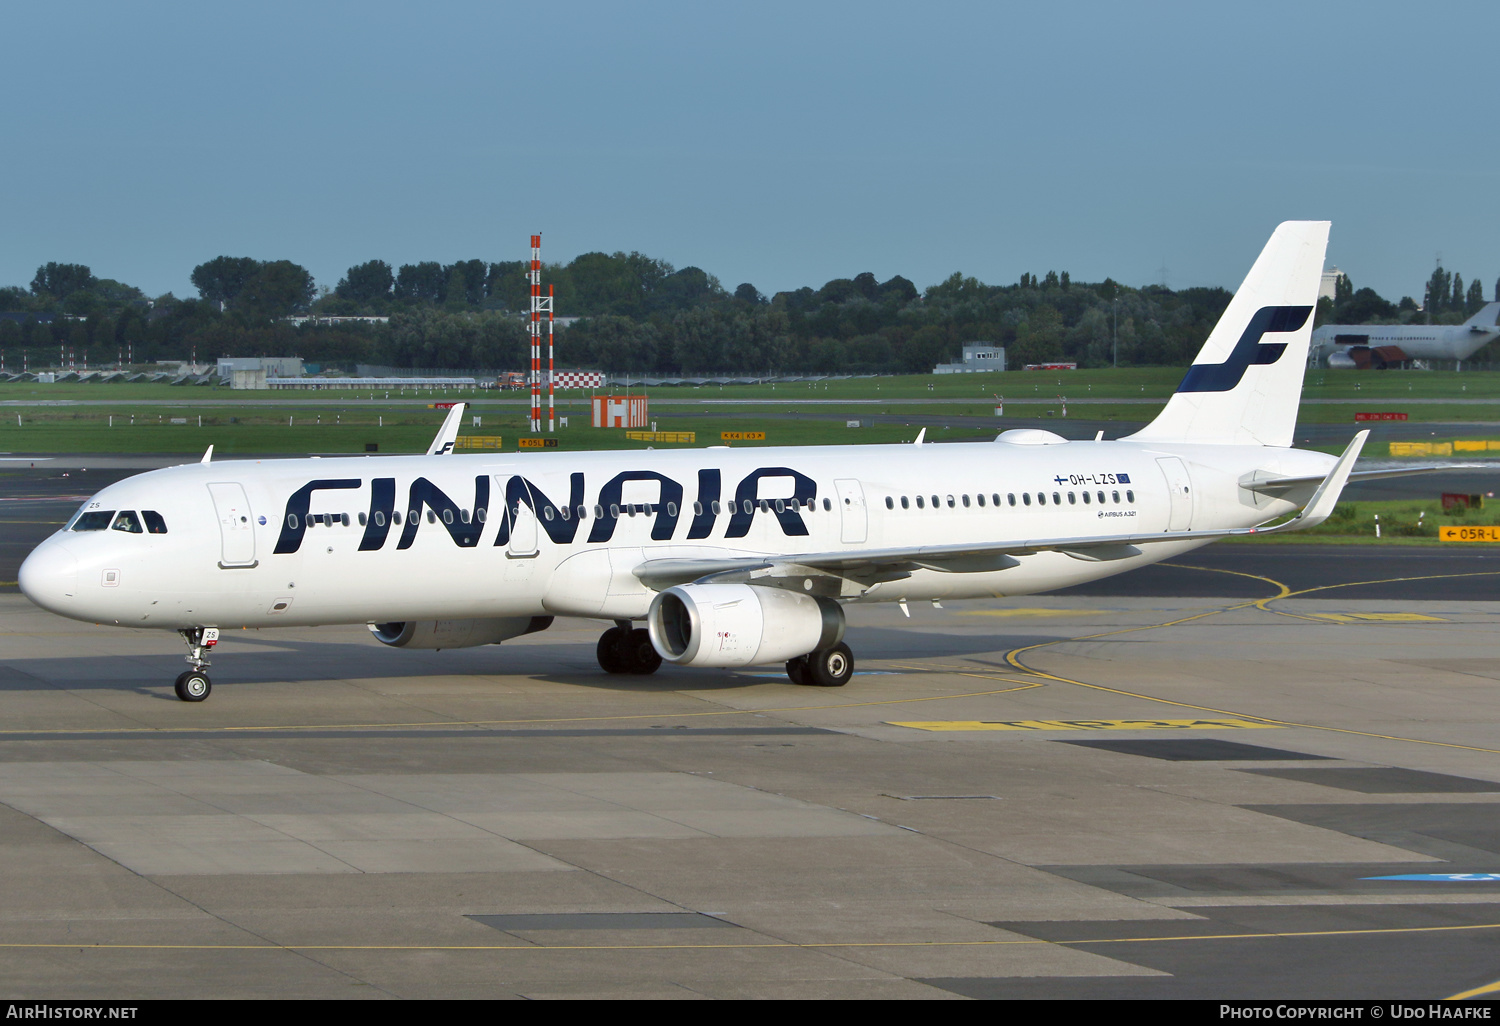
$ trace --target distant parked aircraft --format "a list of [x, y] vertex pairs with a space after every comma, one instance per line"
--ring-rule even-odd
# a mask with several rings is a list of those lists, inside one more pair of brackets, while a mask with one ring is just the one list
[[1411, 360], [1437, 359], [1462, 361], [1500, 335], [1497, 318], [1500, 314], [1500, 301], [1488, 304], [1461, 325], [1323, 325], [1312, 333], [1312, 357], [1317, 365], [1333, 368], [1367, 368], [1382, 369]]

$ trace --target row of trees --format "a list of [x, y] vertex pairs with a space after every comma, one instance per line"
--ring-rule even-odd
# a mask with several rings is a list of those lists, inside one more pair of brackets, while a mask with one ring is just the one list
[[[992, 286], [958, 273], [923, 291], [899, 275], [882, 282], [869, 272], [767, 297], [748, 282], [729, 292], [711, 274], [633, 253], [589, 253], [566, 264], [543, 267], [543, 286], [554, 287], [559, 315], [583, 316], [558, 340], [562, 363], [628, 373], [692, 376], [719, 373], [921, 373], [956, 357], [963, 342], [984, 341], [1006, 346], [1010, 365], [1071, 359], [1085, 366], [1185, 364], [1195, 354], [1232, 296], [1226, 289], [1127, 288], [1109, 279], [1096, 284], [1074, 282], [1067, 273], [1023, 274], [1015, 285]], [[414, 367], [515, 369], [526, 365], [528, 343], [522, 316], [531, 294], [525, 263], [472, 260], [392, 266], [376, 259], [349, 268], [335, 289], [320, 296], [308, 271], [291, 262], [221, 256], [193, 268], [194, 300], [165, 295], [149, 302], [136, 288], [97, 278], [82, 264], [47, 264], [40, 268], [29, 289], [0, 290], [0, 310], [71, 315], [46, 322], [0, 317], [0, 348], [93, 350], [96, 364], [127, 348], [140, 361], [198, 356], [298, 355], [311, 362], [346, 367], [358, 362]], [[1319, 303], [1319, 322], [1357, 323], [1425, 318], [1456, 324], [1484, 303], [1483, 289], [1439, 268], [1428, 285], [1425, 313], [1408, 297], [1397, 304], [1341, 278], [1334, 298]], [[387, 323], [292, 326], [283, 317], [299, 313], [387, 316]]]

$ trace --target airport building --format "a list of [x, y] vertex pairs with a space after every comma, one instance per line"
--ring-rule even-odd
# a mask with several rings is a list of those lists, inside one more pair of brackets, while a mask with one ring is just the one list
[[1006, 368], [1006, 349], [983, 342], [964, 343], [960, 362], [935, 365], [933, 373], [940, 374], [987, 372], [1003, 372]]

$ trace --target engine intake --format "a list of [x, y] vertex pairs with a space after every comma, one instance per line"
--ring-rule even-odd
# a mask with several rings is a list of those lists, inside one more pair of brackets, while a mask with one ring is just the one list
[[494, 643], [547, 629], [554, 622], [551, 616], [409, 622], [369, 623], [368, 627], [375, 638], [385, 645], [418, 649], [442, 649], [472, 647]]
[[842, 639], [845, 623], [842, 608], [833, 600], [785, 590], [741, 584], [688, 584], [667, 589], [656, 596], [646, 617], [652, 644], [665, 660], [681, 666], [706, 667], [733, 667], [780, 662], [836, 645]]

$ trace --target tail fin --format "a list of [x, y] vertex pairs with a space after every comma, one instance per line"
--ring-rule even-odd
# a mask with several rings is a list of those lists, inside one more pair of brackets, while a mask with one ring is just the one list
[[1287, 221], [1278, 226], [1160, 416], [1130, 438], [1143, 441], [1169, 441], [1290, 446], [1292, 442], [1330, 224], [1325, 221]]
[[1495, 327], [1500, 320], [1500, 302], [1492, 302], [1485, 305], [1475, 314], [1464, 322], [1463, 326], [1483, 328]]

